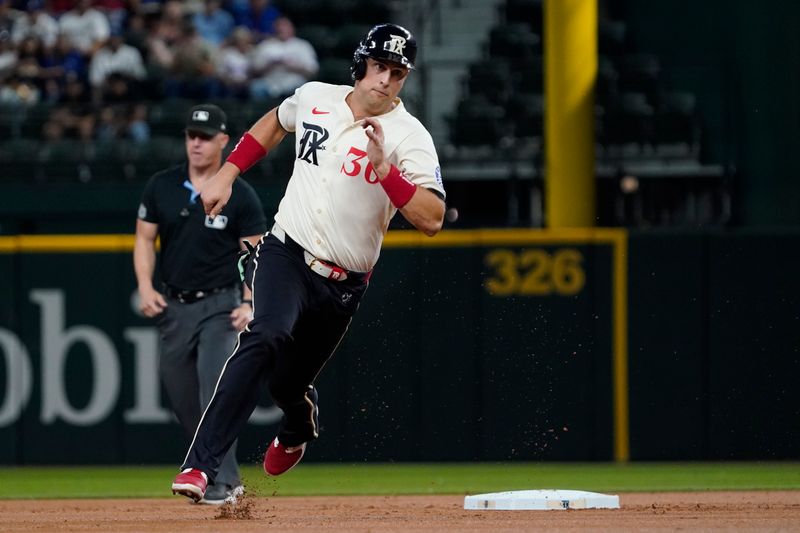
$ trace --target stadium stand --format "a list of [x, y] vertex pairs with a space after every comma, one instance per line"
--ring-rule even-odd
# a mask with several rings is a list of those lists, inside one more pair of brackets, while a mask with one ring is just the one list
[[[703, 160], [702, 123], [695, 96], [689, 92], [673, 89], [658, 57], [639, 50], [629, 35], [626, 21], [609, 18], [608, 11], [601, 9], [598, 31], [599, 64], [595, 93], [596, 160], [600, 217], [606, 224], [637, 225], [706, 225], [723, 224], [727, 221], [728, 189], [722, 166]], [[545, 99], [541, 39], [542, 31], [542, 0], [506, 0], [499, 4], [497, 22], [488, 33], [482, 55], [468, 65], [461, 84], [461, 100], [447, 116], [450, 146], [445, 152], [448, 162], [471, 162], [475, 165], [485, 164], [486, 153], [509, 162], [499, 173], [502, 179], [512, 171], [515, 159], [534, 160], [538, 166], [528, 174], [536, 191], [527, 190], [524, 194], [541, 197], [542, 159]], [[617, 208], [620, 203], [637, 205], [635, 217]], [[517, 223], [542, 224], [541, 218], [528, 218]], [[542, 210], [529, 206], [530, 217], [540, 217]], [[635, 187], [622, 187], [619, 180], [627, 175], [626, 184], [636, 183]]]
[[[4, 169], [2, 181], [33, 179], [37, 182], [143, 181], [153, 172], [183, 158], [180, 132], [186, 111], [197, 101], [198, 94], [167, 95], [177, 53], [180, 61], [194, 50], [185, 40], [192, 3], [168, 1], [140, 3], [148, 9], [114, 14], [115, 28], [144, 56], [148, 77], [131, 86], [125, 78], [113, 78], [101, 91], [91, 90], [86, 79], [91, 56], [78, 53], [62, 40], [28, 57], [0, 64], [0, 164]], [[704, 160], [702, 117], [695, 95], [669, 84], [669, 73], [656, 56], [637, 49], [624, 20], [614, 19], [603, 10], [598, 29], [599, 67], [595, 93], [596, 148], [600, 206], [636, 203], [639, 215], [630, 217], [613, 208], [600, 214], [602, 224], [651, 225], [682, 223], [723, 224], [725, 216], [715, 208], [684, 217], [663, 217], [661, 206], [675, 189], [686, 205], [725, 205], [724, 174], [720, 166]], [[495, 15], [486, 32], [472, 32], [467, 18], [447, 35], [483, 41], [477, 59], [464, 61], [464, 74], [449, 107], [434, 103], [435, 109], [419, 115], [429, 120], [453, 192], [463, 185], [477, 192], [480, 180], [512, 180], [505, 190], [521, 195], [493, 208], [500, 216], [466, 218], [464, 224], [543, 225], [541, 204], [545, 99], [542, 51], [542, 0], [491, 0]], [[320, 68], [315, 78], [333, 83], [350, 84], [349, 65], [353, 46], [374, 21], [390, 20], [397, 5], [363, 0], [275, 0], [272, 5], [296, 23], [298, 37], [309, 41], [317, 53]], [[427, 37], [426, 52], [439, 45], [442, 52], [428, 66], [423, 62], [413, 83], [430, 84], [416, 98], [438, 103], [435, 93], [449, 90], [441, 81], [464, 56], [442, 33], [445, 23], [461, 19], [450, 15], [469, 8], [474, 2], [438, 0], [431, 2], [408, 1], [419, 8], [420, 36]], [[243, 92], [226, 93], [226, 85], [210, 83], [203, 99], [221, 105], [229, 115], [230, 131], [234, 139], [280, 98], [253, 101]], [[284, 180], [294, 159], [289, 142], [247, 174], [255, 184]], [[11, 58], [15, 44], [0, 38], [0, 57]], [[633, 176], [639, 185], [634, 190], [619, 187], [620, 176]], [[407, 106], [415, 103], [413, 88], [406, 92]], [[203, 56], [189, 57], [202, 68]], [[455, 197], [468, 197], [467, 191], [457, 191]], [[686, 188], [678, 182], [694, 183]]]

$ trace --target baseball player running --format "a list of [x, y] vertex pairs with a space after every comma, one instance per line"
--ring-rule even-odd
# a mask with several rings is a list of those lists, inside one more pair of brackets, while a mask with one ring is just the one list
[[365, 291], [392, 216], [399, 210], [409, 222], [430, 237], [441, 229], [445, 207], [438, 158], [430, 134], [405, 108], [398, 96], [415, 61], [417, 44], [409, 31], [393, 23], [374, 26], [355, 49], [351, 70], [355, 86], [339, 86], [310, 81], [259, 119], [241, 139], [221, 169], [200, 192], [206, 213], [213, 218], [221, 214], [231, 194], [231, 184], [291, 132], [296, 132], [294, 169], [271, 230], [259, 241], [246, 276], [252, 290], [254, 318], [239, 336], [237, 346], [224, 365], [214, 393], [200, 421], [183, 465], [172, 485], [173, 492], [199, 501], [217, 474], [221, 460], [246, 423], [257, 402], [260, 383], [266, 378], [274, 402], [284, 411], [278, 434], [267, 447], [263, 464], [266, 474], [281, 475], [301, 461], [308, 442], [318, 438], [318, 395], [313, 382], [342, 339]]

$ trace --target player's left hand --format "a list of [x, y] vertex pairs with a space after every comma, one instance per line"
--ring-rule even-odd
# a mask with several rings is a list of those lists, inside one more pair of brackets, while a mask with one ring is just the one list
[[362, 125], [369, 140], [367, 146], [367, 155], [379, 179], [383, 179], [389, 172], [390, 166], [385, 157], [384, 148], [384, 133], [381, 125], [378, 119], [374, 117], [369, 117], [364, 119]]
[[230, 317], [232, 325], [236, 331], [242, 331], [247, 324], [252, 320], [253, 317], [251, 305], [244, 303], [231, 311]]

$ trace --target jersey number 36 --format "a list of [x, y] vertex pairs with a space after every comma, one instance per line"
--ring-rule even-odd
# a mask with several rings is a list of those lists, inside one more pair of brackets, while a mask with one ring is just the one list
[[[356, 176], [361, 173], [362, 165], [361, 160], [367, 156], [366, 152], [352, 146], [345, 157], [345, 161], [342, 165], [340, 171], [349, 176]], [[373, 184], [378, 182], [378, 177], [373, 168], [372, 162], [367, 162], [364, 178], [367, 183]]]

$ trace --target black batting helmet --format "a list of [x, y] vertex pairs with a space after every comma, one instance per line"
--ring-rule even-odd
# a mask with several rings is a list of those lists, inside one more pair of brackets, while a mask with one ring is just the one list
[[417, 43], [411, 32], [399, 25], [387, 23], [374, 26], [362, 39], [354, 53], [351, 69], [351, 76], [354, 81], [362, 79], [366, 72], [366, 56], [374, 59], [395, 62], [413, 70], [417, 52]]

